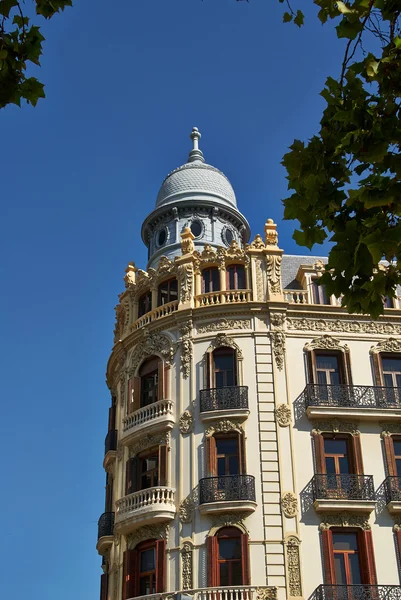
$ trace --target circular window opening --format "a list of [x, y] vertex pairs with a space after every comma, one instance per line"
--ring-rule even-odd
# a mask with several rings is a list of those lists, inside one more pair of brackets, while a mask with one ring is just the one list
[[225, 234], [225, 239], [227, 244], [230, 245], [234, 239], [234, 235], [231, 229], [226, 229]]
[[167, 234], [166, 229], [163, 229], [159, 231], [157, 235], [157, 245], [160, 247], [164, 245], [166, 241], [167, 237]]
[[200, 236], [202, 232], [202, 225], [200, 221], [193, 221], [191, 224], [190, 228], [192, 233], [195, 237], [196, 238]]

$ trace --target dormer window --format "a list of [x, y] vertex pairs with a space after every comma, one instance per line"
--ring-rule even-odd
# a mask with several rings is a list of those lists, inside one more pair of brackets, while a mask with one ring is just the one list
[[311, 290], [312, 300], [313, 304], [319, 304], [330, 305], [330, 299], [327, 295], [325, 285], [318, 285], [318, 278], [312, 278], [311, 283]]

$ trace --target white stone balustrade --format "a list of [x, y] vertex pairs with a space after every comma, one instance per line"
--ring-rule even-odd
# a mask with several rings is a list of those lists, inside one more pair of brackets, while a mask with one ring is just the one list
[[173, 402], [170, 400], [161, 400], [148, 405], [124, 417], [123, 422], [123, 431], [125, 432], [135, 427], [141, 426], [158, 418], [165, 418], [169, 416], [173, 416]]
[[132, 327], [134, 329], [138, 329], [154, 321], [171, 314], [177, 310], [179, 302], [177, 299], [171, 302], [157, 307], [151, 311], [150, 311], [136, 320]]
[[207, 306], [218, 305], [225, 303], [243, 303], [251, 301], [251, 290], [247, 289], [248, 290], [230, 290], [211, 292], [204, 294], [199, 295], [194, 297], [195, 303], [195, 308]]
[[285, 301], [286, 301], [292, 304], [308, 304], [308, 292], [305, 290], [282, 290], [284, 291], [284, 295]]
[[165, 522], [172, 521], [175, 517], [176, 512], [175, 499], [175, 489], [167, 487], [158, 486], [138, 491], [121, 498], [116, 502], [115, 523], [115, 530], [125, 534], [137, 528], [150, 523]]
[[[183, 594], [192, 598], [192, 600], [275, 600], [277, 597], [277, 588], [270, 586], [231, 586], [227, 587], [202, 588], [190, 590], [185, 590], [181, 592], [174, 592], [174, 594]], [[155, 594], [137, 597], [136, 600], [164, 600], [173, 595], [170, 591], [162, 594]]]

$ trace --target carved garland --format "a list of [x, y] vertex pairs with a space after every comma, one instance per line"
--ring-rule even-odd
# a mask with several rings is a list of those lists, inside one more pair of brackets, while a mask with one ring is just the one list
[[266, 259], [267, 277], [269, 288], [271, 293], [275, 294], [279, 294], [281, 290], [281, 267], [282, 257], [273, 253], [272, 255], [267, 255]]
[[369, 521], [369, 516], [364, 515], [360, 515], [344, 512], [342, 513], [337, 513], [321, 514], [321, 522], [320, 526], [319, 526], [321, 530], [328, 529], [332, 527], [358, 527], [364, 530], [370, 530], [371, 528]]
[[300, 560], [300, 540], [295, 536], [289, 536], [285, 542], [285, 547], [287, 563], [288, 578], [289, 596], [292, 597], [301, 597], [302, 595], [301, 575]]
[[349, 433], [355, 436], [360, 435], [360, 431], [358, 430], [356, 422], [344, 422], [338, 419], [330, 419], [332, 420], [318, 421], [312, 421], [313, 428], [312, 433], [332, 432], [333, 433]]
[[325, 349], [333, 350], [337, 350], [345, 352], [349, 352], [349, 348], [347, 344], [341, 344], [339, 340], [328, 335], [324, 335], [318, 338], [314, 338], [310, 343], [305, 344], [304, 350]]
[[169, 528], [169, 524], [159, 524], [157, 525], [146, 525], [141, 527], [131, 534], [127, 535], [127, 549], [134, 549], [138, 543], [151, 539], [163, 539], [168, 540]]
[[197, 326], [197, 332], [201, 334], [211, 332], [218, 331], [222, 331], [238, 329], [251, 329], [251, 324], [250, 320], [246, 319], [236, 319], [238, 320], [230, 319], [223, 319], [219, 321], [215, 321], [206, 324]]
[[383, 352], [401, 352], [401, 340], [391, 337], [378, 343], [377, 345], [370, 348], [370, 354], [375, 354]]
[[212, 527], [208, 535], [214, 535], [219, 528], [224, 527], [235, 526], [241, 529], [245, 533], [249, 533], [245, 525], [244, 519], [247, 516], [242, 513], [230, 513], [226, 514], [225, 513], [212, 516]]
[[267, 588], [257, 588], [256, 591], [256, 600], [277, 600], [277, 588], [275, 587], [269, 587]]
[[336, 320], [312, 319], [308, 317], [306, 318], [287, 318], [287, 326], [289, 330], [310, 331], [328, 331], [340, 333], [357, 333], [380, 334], [390, 334], [401, 335], [401, 325], [387, 322], [359, 321], [347, 320], [344, 318]]
[[237, 422], [228, 420], [229, 419], [225, 419], [218, 422], [206, 429], [205, 433], [206, 437], [210, 437], [216, 433], [226, 433], [234, 431], [241, 433], [244, 431], [241, 425]]

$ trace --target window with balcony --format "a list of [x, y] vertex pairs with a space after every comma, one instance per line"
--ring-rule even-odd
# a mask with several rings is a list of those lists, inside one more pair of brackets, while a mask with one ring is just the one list
[[220, 388], [237, 385], [237, 366], [236, 353], [234, 348], [222, 347], [216, 349], [208, 355], [207, 382], [209, 388]]
[[227, 290], [241, 290], [246, 289], [246, 284], [245, 269], [243, 265], [231, 265], [227, 267], [226, 274], [226, 284]]
[[375, 391], [378, 403], [389, 409], [392, 405], [399, 408], [401, 404], [401, 354], [393, 353], [378, 353], [374, 352], [372, 355], [373, 366], [375, 382], [378, 387]]
[[235, 527], [226, 527], [219, 530], [216, 535], [208, 538], [208, 583], [209, 587], [228, 586], [249, 585], [248, 536]]
[[220, 291], [220, 275], [218, 267], [210, 267], [212, 268], [202, 270], [202, 293], [207, 293]]
[[134, 597], [142, 596], [165, 592], [165, 566], [166, 544], [165, 540], [149, 540], [139, 544], [133, 549], [125, 550], [123, 560], [123, 600], [127, 600]]
[[315, 349], [307, 350], [306, 354], [308, 375], [308, 383], [305, 390], [307, 406], [350, 406], [353, 401], [353, 395], [352, 378], [350, 360], [350, 356], [347, 346], [344, 351], [333, 351], [321, 349]]
[[128, 495], [138, 491], [160, 486], [166, 486], [167, 480], [167, 459], [168, 447], [162, 444], [158, 447], [143, 452], [134, 457], [130, 458], [126, 463], [126, 481], [125, 494]]
[[139, 298], [138, 303], [138, 318], [151, 311], [152, 309], [152, 295], [150, 291], [148, 291]]
[[312, 278], [311, 283], [311, 290], [312, 300], [313, 304], [319, 304], [330, 305], [330, 298], [327, 294], [325, 285], [318, 285], [318, 278]]
[[[339, 586], [377, 585], [377, 583], [372, 540], [371, 531], [359, 530], [354, 530], [347, 528], [340, 529], [330, 529], [322, 531], [322, 539], [325, 579], [324, 583]], [[356, 592], [356, 597], [359, 597], [358, 588], [344, 588], [349, 590], [351, 599], [353, 598], [352, 589]], [[341, 588], [337, 588], [340, 598], [346, 598], [348, 594], [343, 594]]]
[[166, 400], [168, 393], [168, 366], [158, 357], [150, 357], [142, 364], [138, 372], [138, 376], [131, 378], [128, 383], [128, 395], [127, 410], [129, 414], [142, 408], [150, 405], [160, 400]]
[[174, 301], [178, 299], [178, 284], [177, 279], [173, 278], [166, 281], [159, 285], [158, 290], [158, 306], [160, 306]]
[[397, 355], [382, 355], [381, 357], [384, 386], [392, 388], [401, 388], [401, 356]]

